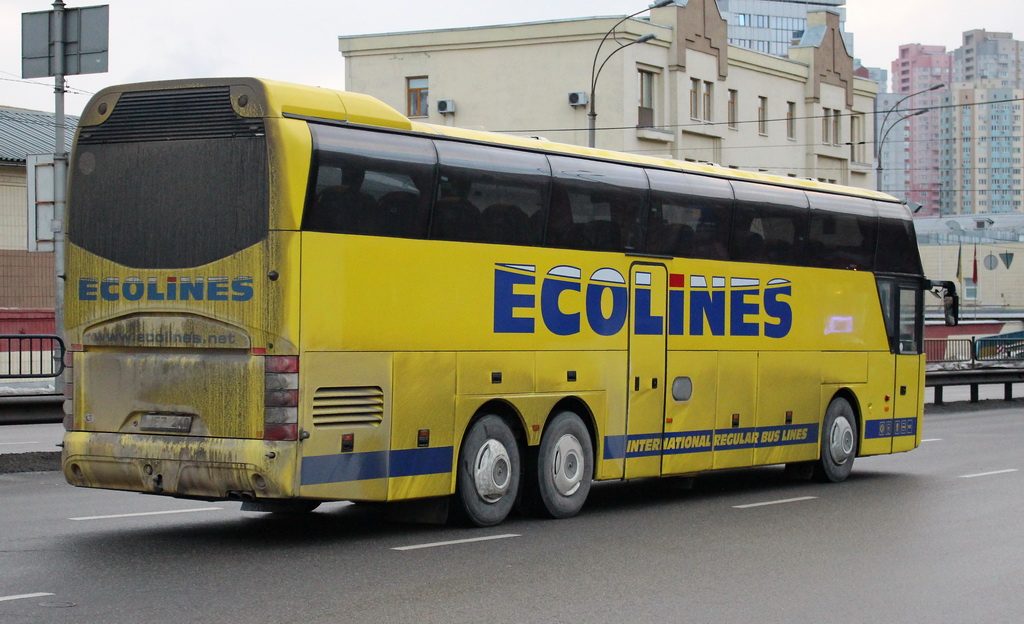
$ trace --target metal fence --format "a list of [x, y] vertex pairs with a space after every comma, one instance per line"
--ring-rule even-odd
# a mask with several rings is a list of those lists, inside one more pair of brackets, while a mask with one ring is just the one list
[[930, 339], [925, 340], [925, 346], [926, 362], [931, 363], [964, 363], [973, 364], [977, 363], [1000, 362], [1024, 364], [1024, 338]]
[[55, 335], [29, 335], [0, 335], [0, 379], [28, 379], [51, 378], [59, 376], [64, 371], [64, 361], [65, 345], [60, 337]]

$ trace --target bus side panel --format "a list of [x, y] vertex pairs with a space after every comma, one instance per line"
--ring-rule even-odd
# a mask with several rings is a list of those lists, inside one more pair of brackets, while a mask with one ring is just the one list
[[391, 421], [392, 371], [392, 354], [384, 353], [306, 352], [300, 356], [300, 430], [309, 437], [301, 442], [300, 477], [300, 497], [345, 500], [383, 501], [387, 499]]
[[[625, 440], [625, 400], [626, 352], [610, 351], [547, 351], [536, 353], [537, 393], [550, 393], [552, 397], [551, 410], [558, 399], [567, 396], [579, 397], [588, 407], [591, 415], [578, 414], [585, 421], [592, 415], [595, 431], [594, 458], [596, 467], [595, 478], [599, 480], [623, 478], [624, 460], [622, 453], [617, 451], [619, 442]], [[539, 443], [539, 436], [531, 440], [531, 444]]]
[[893, 389], [894, 356], [887, 352], [868, 353], [868, 362], [870, 374], [869, 382], [859, 395], [861, 401], [860, 408], [859, 444], [858, 455], [888, 454], [893, 451], [891, 434], [894, 412]]
[[454, 491], [455, 458], [457, 454], [454, 437], [456, 374], [456, 354], [443, 352], [395, 353], [394, 358], [394, 375], [395, 383], [392, 406], [390, 482], [388, 500], [397, 500], [448, 495]]
[[754, 464], [758, 465], [805, 461], [816, 459], [818, 455], [818, 433], [822, 416], [819, 388], [814, 382], [819, 376], [821, 354], [813, 352], [760, 352], [759, 357], [759, 385], [764, 391], [758, 393], [757, 424], [759, 435], [758, 445], [754, 453]]
[[925, 355], [896, 355], [896, 373], [894, 397], [895, 401], [892, 452], [908, 451], [918, 447], [921, 440], [921, 417], [923, 413], [923, 396], [925, 385]]
[[[662, 474], [683, 474], [712, 469], [712, 442], [715, 425], [715, 413], [718, 397], [717, 373], [718, 369], [718, 353], [714, 351], [669, 351], [668, 356], [666, 387], [666, 418], [663, 448]], [[690, 397], [685, 399], [685, 386], [688, 380], [690, 387]]]
[[752, 466], [753, 452], [758, 436], [755, 426], [756, 401], [758, 392], [758, 352], [734, 352], [722, 351], [718, 359], [718, 398], [716, 412], [713, 467], [717, 469]]

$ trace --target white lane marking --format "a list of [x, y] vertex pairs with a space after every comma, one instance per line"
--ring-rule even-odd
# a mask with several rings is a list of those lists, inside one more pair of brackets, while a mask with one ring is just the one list
[[765, 506], [798, 502], [815, 499], [818, 497], [810, 496], [804, 496], [806, 497], [801, 497], [771, 501], [762, 502], [742, 505], [734, 505], [733, 508], [740, 509], [744, 509]]
[[428, 548], [469, 543], [509, 538], [520, 537], [520, 534], [503, 534], [490, 536], [438, 542], [391, 548], [393, 550], [404, 551]]
[[22, 442], [0, 442], [0, 445], [5, 445], [34, 444], [41, 444], [41, 442], [37, 441], [26, 441]]
[[933, 442], [942, 441], [942, 439], [938, 438], [934, 438], [930, 439], [922, 439], [922, 443], [929, 442]]
[[988, 472], [964, 475], [961, 475], [960, 478], [971, 478], [988, 476], [1002, 474], [1017, 472], [1019, 469], [1005, 469], [1001, 470], [993, 471]]
[[168, 511], [145, 512], [135, 513], [119, 514], [79, 517], [73, 517], [67, 519], [74, 521], [94, 520], [103, 519], [112, 519], [134, 517], [150, 516], [174, 514], [199, 512], [214, 511], [220, 511], [224, 508], [214, 507], [208, 507], [206, 508], [199, 508]]
[[52, 593], [45, 593], [41, 592], [39, 593], [34, 593], [18, 595], [4, 596], [0, 597], [0, 602], [41, 597], [50, 596], [56, 595]]

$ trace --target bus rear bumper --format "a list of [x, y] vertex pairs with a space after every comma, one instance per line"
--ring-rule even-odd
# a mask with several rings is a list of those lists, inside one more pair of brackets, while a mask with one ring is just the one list
[[120, 490], [211, 500], [289, 499], [295, 497], [296, 444], [291, 442], [138, 434], [100, 433], [71, 431], [65, 434], [62, 456], [62, 468], [66, 481], [74, 486]]

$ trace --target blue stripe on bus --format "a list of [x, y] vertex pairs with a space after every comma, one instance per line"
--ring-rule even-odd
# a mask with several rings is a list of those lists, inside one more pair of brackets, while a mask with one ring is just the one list
[[867, 420], [865, 424], [865, 438], [870, 439], [890, 438], [908, 436], [916, 436], [917, 432], [918, 418], [897, 418], [895, 419]]
[[432, 447], [432, 448], [366, 452], [304, 457], [301, 468], [301, 485], [310, 485], [356, 481], [381, 478], [414, 476], [432, 474], [449, 473], [452, 467], [453, 447]]

